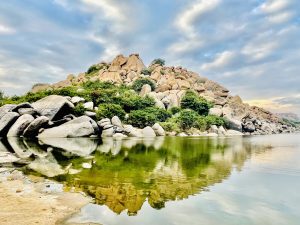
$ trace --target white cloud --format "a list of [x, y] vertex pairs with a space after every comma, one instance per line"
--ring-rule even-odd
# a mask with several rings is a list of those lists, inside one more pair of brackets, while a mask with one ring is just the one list
[[5, 35], [9, 34], [13, 34], [17, 31], [11, 27], [8, 26], [0, 23], [0, 35], [3, 34]]
[[268, 17], [268, 20], [272, 23], [279, 24], [287, 22], [291, 19], [293, 18], [294, 14], [294, 13], [290, 11], [285, 11], [287, 12], [284, 12], [272, 15]]
[[187, 9], [180, 13], [178, 17], [175, 21], [176, 21], [175, 25], [176, 25], [178, 29], [179, 29], [186, 34], [185, 35], [193, 37], [195, 35], [194, 22], [206, 13], [216, 8], [220, 2], [220, 0], [208, 0], [210, 1], [203, 0], [199, 0], [196, 2], [191, 4]]
[[267, 1], [263, 3], [260, 7], [261, 10], [266, 13], [272, 13], [280, 11], [284, 9], [288, 6], [289, 6], [291, 1], [289, 0], [267, 0]]
[[217, 54], [215, 59], [211, 62], [203, 64], [201, 68], [204, 70], [217, 69], [226, 67], [228, 65], [233, 62], [233, 61], [236, 57], [237, 56], [236, 53], [229, 51], [225, 51], [221, 53], [219, 53]]

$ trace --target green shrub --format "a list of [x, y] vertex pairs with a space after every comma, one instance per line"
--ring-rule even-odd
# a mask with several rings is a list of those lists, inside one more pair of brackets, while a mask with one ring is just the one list
[[152, 72], [150, 69], [146, 68], [144, 68], [143, 70], [142, 68], [141, 74], [147, 75], [151, 75], [151, 71]]
[[103, 68], [103, 67], [104, 66], [100, 65], [95, 64], [95, 65], [90, 66], [87, 71], [86, 73], [87, 75], [91, 75], [97, 72]]
[[114, 101], [122, 106], [122, 107], [126, 112], [130, 112], [132, 110], [139, 110], [144, 109], [149, 107], [153, 107], [155, 104], [155, 103], [154, 99], [148, 96], [144, 97], [139, 96], [139, 95], [134, 92], [132, 92], [128, 91], [121, 94], [121, 95], [114, 98]]
[[112, 89], [117, 87], [112, 83], [110, 82], [93, 81], [88, 81], [84, 83], [83, 83], [82, 87], [87, 90], [91, 90], [92, 91], [100, 89]]
[[193, 127], [198, 129], [202, 131], [208, 130], [206, 129], [208, 128], [207, 125], [206, 117], [200, 116], [198, 116], [198, 117], [195, 122], [194, 121]]
[[76, 105], [72, 110], [72, 114], [73, 114], [78, 117], [84, 115], [84, 113], [86, 110], [83, 105], [83, 103], [80, 103]]
[[179, 126], [183, 129], [188, 129], [194, 126], [196, 121], [198, 120], [199, 116], [195, 111], [189, 109], [185, 109], [181, 111], [179, 117], [178, 116]]
[[99, 120], [105, 118], [112, 118], [113, 116], [117, 116], [122, 120], [124, 119], [126, 114], [125, 112], [120, 105], [116, 104], [102, 104], [98, 106], [98, 110], [96, 112], [96, 118]]
[[224, 118], [218, 116], [212, 115], [207, 115], [209, 116], [205, 117], [207, 124], [208, 129], [211, 125], [222, 126], [228, 127], [227, 122]]
[[143, 86], [143, 85], [148, 84], [152, 87], [151, 88], [152, 92], [155, 88], [155, 83], [149, 79], [145, 78], [142, 78], [135, 80], [132, 86], [132, 87], [136, 92], [140, 92]]
[[202, 97], [197, 96], [197, 95], [195, 92], [191, 91], [187, 91], [185, 95], [182, 99], [181, 104], [181, 108], [186, 109], [191, 109], [195, 111], [200, 115], [204, 115], [204, 116], [208, 115], [209, 110], [212, 106], [212, 104]]
[[53, 94], [64, 96], [68, 96], [73, 97], [78, 95], [77, 90], [77, 88], [73, 86], [69, 86], [71, 87], [66, 87], [53, 90], [52, 93]]
[[160, 124], [163, 128], [166, 131], [170, 132], [174, 131], [178, 133], [181, 131], [181, 130], [178, 123], [178, 119], [173, 117], [174, 118], [170, 118], [164, 122], [160, 122]]
[[133, 110], [135, 111], [131, 111], [128, 116], [127, 123], [128, 123], [136, 127], [143, 128], [147, 126], [152, 126], [155, 124], [156, 120], [156, 115], [152, 114], [150, 114], [147, 112], [143, 110]]
[[151, 114], [155, 115], [156, 119], [156, 121], [163, 122], [165, 121], [172, 116], [170, 112], [160, 108], [154, 107], [148, 107], [150, 108], [145, 108], [144, 111], [150, 114]]
[[180, 112], [181, 110], [181, 108], [179, 107], [173, 107], [168, 110], [174, 115]]
[[164, 66], [165, 64], [165, 60], [160, 58], [156, 58], [158, 59], [154, 59], [151, 64], [157, 64], [161, 66]]

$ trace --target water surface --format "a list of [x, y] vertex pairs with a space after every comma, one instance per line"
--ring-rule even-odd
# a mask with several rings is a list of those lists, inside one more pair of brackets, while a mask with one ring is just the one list
[[122, 140], [108, 139], [103, 140], [91, 139], [55, 139], [41, 140], [40, 142], [16, 139], [9, 139], [4, 142], [4, 146], [9, 146], [25, 158], [31, 154], [30, 158], [31, 162], [26, 168], [26, 172], [48, 177], [62, 183], [66, 191], [81, 191], [94, 198], [94, 202], [84, 207], [80, 212], [67, 220], [66, 224], [83, 223], [90, 223], [110, 225], [119, 224], [213, 224], [288, 224], [295, 225], [300, 223], [300, 134], [266, 136], [221, 138], [171, 137], [148, 139], [126, 139]]

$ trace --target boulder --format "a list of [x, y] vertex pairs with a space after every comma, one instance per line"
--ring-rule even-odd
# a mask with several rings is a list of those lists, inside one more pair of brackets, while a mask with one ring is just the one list
[[184, 137], [189, 136], [184, 132], [180, 132], [182, 133], [180, 133], [176, 135], [180, 137]]
[[154, 131], [151, 127], [148, 126], [143, 129], [142, 130], [143, 137], [155, 137], [156, 135]]
[[209, 113], [209, 115], [222, 116], [223, 113], [221, 108], [210, 108]]
[[242, 128], [244, 132], [248, 132], [251, 133], [255, 131], [256, 129], [255, 125], [250, 121], [246, 121], [246, 122], [242, 124]]
[[148, 84], [144, 84], [142, 87], [141, 92], [140, 90], [140, 95], [141, 97], [145, 97], [147, 94], [151, 92], [151, 86]]
[[87, 137], [92, 135], [95, 134], [95, 124], [97, 123], [90, 118], [86, 116], [82, 116], [80, 117], [65, 123], [57, 127], [49, 128], [51, 129], [46, 129], [41, 133], [37, 136], [40, 138], [59, 137], [63, 138], [78, 137]]
[[51, 120], [56, 120], [61, 118], [65, 115], [69, 114], [69, 113], [74, 106], [71, 102], [68, 101], [65, 97], [56, 95], [51, 95], [32, 103], [32, 106], [40, 115], [48, 117]]
[[7, 135], [7, 133], [11, 126], [12, 126], [19, 116], [19, 114], [15, 112], [7, 112], [5, 115], [0, 118], [0, 137], [3, 137]]
[[218, 127], [215, 125], [211, 125], [209, 131], [209, 133], [214, 133], [218, 134]]
[[34, 122], [34, 117], [32, 115], [26, 114], [21, 116], [20, 116], [9, 130], [7, 134], [8, 137], [18, 137], [22, 135], [24, 131], [33, 120]]
[[127, 135], [120, 133], [116, 133], [112, 136], [115, 138], [124, 138], [129, 137]]
[[126, 69], [124, 70], [129, 71], [141, 72], [145, 67], [144, 63], [143, 63], [138, 54], [131, 54], [128, 58], [126, 63], [122, 66], [122, 69]]
[[48, 123], [49, 122], [49, 118], [45, 116], [42, 116], [35, 119], [35, 120], [30, 123], [24, 131], [23, 134], [24, 137], [35, 137], [37, 136], [40, 129], [45, 127]]
[[10, 110], [13, 112], [18, 112], [19, 109], [24, 108], [32, 108], [31, 104], [27, 102], [23, 103], [21, 103], [17, 105], [12, 109]]
[[3, 164], [16, 162], [20, 160], [19, 158], [15, 157], [12, 153], [8, 152], [0, 151], [0, 165]]
[[152, 128], [157, 136], [165, 136], [165, 130], [157, 123], [155, 123], [152, 127]]
[[84, 114], [85, 115], [92, 118], [96, 118], [96, 113], [91, 111], [85, 111]]
[[131, 125], [124, 125], [125, 132], [127, 133], [129, 137], [142, 137], [143, 135], [142, 130], [135, 128]]
[[113, 116], [115, 117], [112, 117], [111, 121], [112, 125], [114, 125], [118, 127], [123, 128], [123, 127], [122, 123], [118, 116]]
[[225, 115], [224, 118], [228, 121], [228, 125], [230, 129], [236, 130], [238, 131], [242, 131], [242, 122], [239, 120], [235, 119], [230, 116]]
[[165, 104], [161, 101], [157, 99], [153, 99], [155, 100], [155, 106], [162, 109], [165, 109]]
[[94, 108], [94, 103], [92, 102], [87, 102], [83, 104], [83, 107], [88, 110], [93, 110]]
[[111, 125], [111, 120], [108, 118], [103, 118], [105, 119], [101, 119], [101, 120], [97, 122], [98, 126], [102, 128], [107, 125]]
[[220, 126], [218, 129], [218, 135], [221, 136], [225, 136], [226, 135], [226, 131], [223, 126]]
[[77, 96], [75, 96], [71, 98], [71, 102], [74, 104], [80, 103], [81, 102], [85, 102], [85, 99], [81, 97]]
[[1, 107], [0, 108], [0, 120], [8, 111], [9, 113], [12, 109], [16, 107], [17, 106], [12, 104], [8, 104], [6, 105], [5, 105]]
[[18, 108], [18, 113], [21, 115], [30, 114], [28, 115], [37, 116], [38, 114], [38, 113], [35, 109], [31, 108], [20, 108], [19, 110]]
[[105, 125], [103, 128], [102, 132], [101, 137], [111, 137], [113, 136], [115, 132], [115, 128], [114, 125]]

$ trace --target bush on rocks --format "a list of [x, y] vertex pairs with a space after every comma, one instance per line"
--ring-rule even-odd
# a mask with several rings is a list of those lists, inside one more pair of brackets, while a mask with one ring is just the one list
[[200, 115], [202, 115], [207, 116], [210, 108], [212, 107], [212, 104], [202, 97], [199, 97], [195, 92], [191, 91], [187, 91], [185, 95], [182, 99], [181, 104], [181, 108], [186, 109], [191, 109], [195, 111]]
[[124, 92], [123, 94], [115, 98], [114, 101], [121, 105], [123, 109], [127, 112], [129, 112], [132, 110], [139, 110], [144, 109], [149, 107], [153, 107], [155, 104], [155, 100], [149, 96], [143, 97], [140, 96], [135, 93], [131, 92]]
[[143, 86], [143, 85], [147, 84], [151, 86], [151, 88], [152, 92], [156, 87], [154, 82], [149, 79], [145, 78], [142, 78], [135, 80], [132, 86], [132, 87], [136, 92], [140, 92]]
[[126, 114], [125, 112], [120, 105], [116, 104], [106, 103], [107, 104], [103, 104], [99, 105], [98, 110], [96, 112], [96, 116], [97, 120], [100, 120], [104, 118], [112, 118], [113, 116], [117, 116], [122, 120], [124, 119]]
[[186, 109], [182, 110], [178, 118], [179, 124], [180, 127], [185, 130], [186, 129], [188, 129], [194, 126], [195, 123], [199, 117], [199, 115], [194, 111], [189, 109]]
[[128, 116], [127, 123], [128, 123], [134, 126], [134, 127], [143, 128], [147, 126], [152, 126], [155, 124], [156, 120], [156, 115], [154, 114], [150, 114], [144, 110], [133, 110], [135, 111], [131, 111]]
[[83, 104], [84, 103], [80, 103], [76, 105], [72, 110], [72, 114], [73, 114], [78, 117], [84, 115], [84, 114], [86, 110]]
[[151, 63], [153, 66], [153, 64], [157, 64], [161, 66], [164, 66], [165, 64], [165, 60], [160, 58], [156, 58], [158, 59], [154, 59]]
[[181, 108], [179, 107], [173, 107], [168, 110], [174, 115], [180, 112], [181, 110]]

